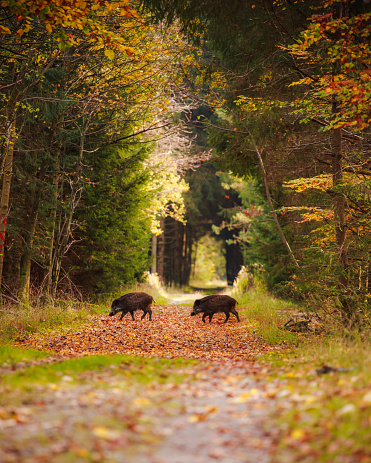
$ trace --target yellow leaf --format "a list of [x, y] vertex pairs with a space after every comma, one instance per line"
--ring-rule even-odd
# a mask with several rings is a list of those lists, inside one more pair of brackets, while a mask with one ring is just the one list
[[133, 406], [139, 407], [146, 406], [150, 404], [150, 400], [146, 398], [142, 398], [138, 397], [131, 402]]
[[82, 457], [88, 457], [89, 455], [89, 451], [87, 449], [83, 448], [77, 448], [75, 452], [77, 456]]
[[46, 26], [46, 30], [50, 33], [51, 33], [53, 29], [52, 28], [51, 24], [49, 23], [47, 23]]
[[305, 399], [305, 403], [307, 404], [310, 404], [318, 400], [319, 399], [315, 396], [309, 396], [311, 395], [307, 396]]
[[259, 392], [259, 390], [255, 388], [253, 388], [248, 392], [240, 394], [240, 395], [229, 400], [228, 402], [233, 403], [239, 404], [244, 403], [250, 398], [252, 397], [250, 396], [257, 395]]
[[298, 440], [302, 439], [305, 435], [305, 434], [304, 430], [300, 429], [296, 429], [291, 432], [291, 438], [297, 440]]
[[195, 414], [190, 416], [189, 416], [187, 420], [188, 420], [188, 422], [192, 423], [199, 422], [200, 420], [200, 415]]
[[212, 405], [206, 405], [205, 407], [204, 405], [205, 412], [209, 414], [213, 413], [217, 413], [219, 412], [218, 408]]
[[113, 50], [107, 49], [106, 49], [104, 53], [105, 55], [106, 56], [107, 56], [109, 60], [112, 60], [114, 58], [115, 54]]
[[101, 438], [102, 439], [110, 440], [119, 438], [121, 434], [120, 431], [112, 429], [107, 428], [103, 426], [98, 426], [93, 428], [93, 434], [97, 437]]
[[0, 29], [4, 32], [10, 34], [11, 34], [11, 32], [9, 28], [4, 26], [0, 26]]

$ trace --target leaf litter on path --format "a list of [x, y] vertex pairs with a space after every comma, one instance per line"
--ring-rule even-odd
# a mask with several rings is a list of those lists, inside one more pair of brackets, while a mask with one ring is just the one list
[[82, 384], [73, 383], [66, 374], [60, 381], [38, 389], [36, 394], [17, 407], [3, 406], [0, 411], [0, 441], [4, 444], [0, 453], [0, 461], [30, 463], [48, 462], [61, 463], [72, 461], [80, 462], [191, 463], [207, 463], [217, 461], [225, 463], [268, 463], [274, 433], [265, 429], [275, 398], [265, 380], [262, 367], [251, 360], [259, 353], [276, 349], [249, 333], [248, 321], [237, 323], [234, 319], [223, 325], [224, 316], [216, 315], [211, 323], [203, 323], [199, 317], [190, 317], [188, 308], [162, 305], [154, 315], [153, 322], [134, 320], [127, 316], [122, 320], [102, 315], [93, 317], [91, 324], [75, 332], [35, 335], [19, 340], [19, 345], [52, 351], [57, 358], [101, 354], [126, 354], [136, 356], [198, 359], [197, 363], [180, 370], [183, 380], [179, 383], [153, 383], [142, 385], [131, 381], [130, 377], [113, 371], [87, 372], [81, 376], [89, 379]]
[[278, 347], [271, 346], [249, 332], [248, 320], [239, 323], [233, 318], [224, 325], [224, 314], [215, 314], [212, 323], [203, 323], [200, 317], [190, 317], [190, 310], [183, 307], [167, 306], [160, 306], [154, 313], [152, 323], [147, 319], [141, 320], [136, 312], [136, 320], [132, 321], [130, 316], [126, 315], [122, 320], [104, 315], [93, 316], [91, 324], [77, 332], [70, 332], [54, 334], [32, 335], [19, 341], [19, 345], [31, 348], [47, 350], [66, 356], [118, 353], [139, 356], [168, 357], [178, 357], [211, 360], [246, 359], [251, 359], [262, 352], [278, 350]]

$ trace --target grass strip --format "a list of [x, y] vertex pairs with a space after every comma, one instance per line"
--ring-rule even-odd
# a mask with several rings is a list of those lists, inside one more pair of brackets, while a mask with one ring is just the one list
[[246, 311], [241, 309], [240, 313], [248, 319], [254, 334], [260, 337], [266, 342], [271, 345], [297, 345], [299, 340], [298, 335], [282, 329], [285, 322], [290, 318], [289, 314], [295, 309], [294, 305], [290, 302], [277, 299], [265, 291], [261, 291], [253, 289], [239, 296], [234, 296], [238, 301], [238, 307], [247, 307]]
[[[197, 363], [196, 361], [179, 358], [176, 359], [135, 357], [123, 355], [97, 355], [74, 358], [55, 363], [35, 365], [13, 372], [2, 377], [2, 386], [28, 390], [36, 385], [38, 386], [60, 382], [63, 377], [68, 377], [69, 381], [88, 381], [90, 377], [82, 374], [88, 372], [101, 372], [108, 371], [120, 374], [124, 374], [128, 379], [130, 376], [130, 382], [148, 383], [152, 382], [165, 383], [170, 381], [175, 382], [181, 381], [182, 375], [175, 370]], [[30, 353], [30, 358], [34, 354]], [[24, 350], [25, 354], [29, 351]]]
[[[278, 382], [279, 387], [269, 393], [278, 399], [274, 420], [280, 434], [278, 448], [273, 461], [277, 463], [305, 462], [336, 463], [371, 462], [371, 343], [361, 342], [355, 338], [351, 340], [338, 337], [322, 337], [305, 343], [297, 349], [286, 354], [279, 353], [269, 357], [268, 361], [270, 380]], [[323, 366], [331, 367], [335, 370], [323, 374]]]

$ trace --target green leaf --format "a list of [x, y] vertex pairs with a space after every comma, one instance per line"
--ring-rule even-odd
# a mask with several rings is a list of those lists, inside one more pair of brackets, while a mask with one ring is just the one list
[[114, 51], [110, 49], [106, 49], [104, 53], [107, 56], [109, 60], [113, 60], [113, 59], [115, 55]]

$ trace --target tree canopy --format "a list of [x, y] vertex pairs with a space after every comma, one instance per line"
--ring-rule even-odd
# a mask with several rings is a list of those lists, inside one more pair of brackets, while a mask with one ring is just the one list
[[370, 87], [370, 33], [371, 9], [368, 2], [347, 0], [297, 2], [266, 0], [262, 2], [230, 2], [227, 10], [223, 2], [206, 0], [199, 2], [187, 1], [147, 0], [142, 3], [159, 20], [171, 24], [177, 17], [188, 36], [194, 38], [209, 53], [208, 68], [221, 70], [228, 84], [220, 90], [224, 102], [222, 110], [217, 109], [218, 119], [209, 122], [210, 143], [217, 149], [214, 158], [222, 168], [229, 169], [239, 177], [254, 175], [261, 178], [273, 218], [277, 216], [282, 242], [298, 267], [292, 270], [296, 277], [295, 285], [290, 280], [280, 286], [292, 296], [302, 299], [330, 297], [340, 308], [343, 318], [354, 321], [364, 309], [367, 313], [370, 299], [369, 284], [369, 199]]
[[331, 299], [346, 321], [356, 320], [369, 310], [370, 206], [369, 202], [371, 95], [370, 3], [360, 0], [264, 0], [260, 2], [231, 0], [227, 6], [220, 0], [145, 0], [134, 2], [11, 0], [0, 3], [2, 105], [0, 110], [2, 179], [1, 216], [3, 243], [7, 232], [6, 258], [0, 261], [7, 271], [19, 297], [27, 299], [32, 283], [55, 295], [58, 287], [75, 285], [74, 275], [94, 281], [93, 288], [115, 288], [141, 276], [153, 259], [165, 281], [180, 283], [189, 281], [194, 243], [213, 228], [225, 240], [227, 260], [239, 262], [240, 257], [228, 255], [230, 245], [238, 246], [245, 265], [264, 264], [267, 279], [275, 290], [299, 299]]

